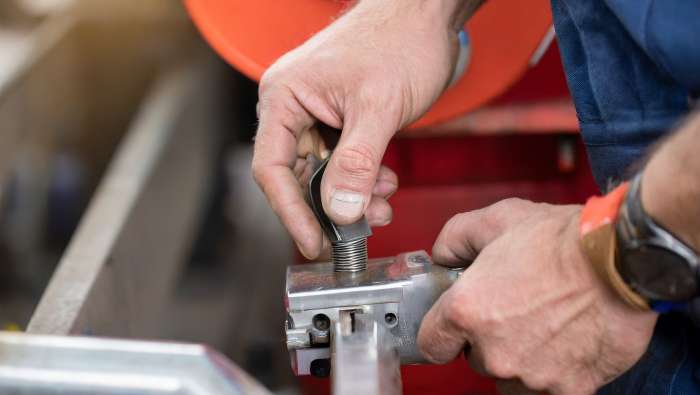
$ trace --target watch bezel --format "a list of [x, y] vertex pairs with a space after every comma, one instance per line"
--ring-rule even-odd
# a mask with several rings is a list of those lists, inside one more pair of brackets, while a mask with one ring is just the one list
[[[635, 291], [650, 301], [659, 301], [682, 302], [687, 301], [695, 297], [698, 292], [698, 261], [683, 256], [670, 248], [661, 237], [656, 239], [638, 242], [621, 249], [618, 261], [618, 271], [626, 283]], [[670, 282], [665, 282], [664, 287], [668, 290], [664, 292], [659, 289], [658, 283], [654, 285], [637, 280], [644, 277], [641, 273], [652, 263], [647, 260], [635, 259], [643, 254], [648, 256], [649, 252], [641, 253], [643, 249], [652, 250], [656, 253], [664, 253], [668, 255], [664, 263], [667, 267], [672, 264], [681, 266], [674, 269], [677, 273], [687, 273], [692, 280], [692, 285], [684, 284], [686, 278], [677, 278]], [[659, 268], [649, 268], [655, 270]], [[656, 265], [660, 264], [657, 260]]]
[[[698, 278], [700, 274], [700, 261], [694, 251], [674, 235], [653, 221], [651, 217], [645, 213], [641, 203], [641, 172], [632, 181], [626, 198], [620, 210], [616, 228], [618, 247], [616, 263], [618, 271], [624, 280], [630, 287], [648, 300], [655, 301], [685, 302], [695, 297], [700, 289]], [[658, 291], [658, 287], [636, 281], [640, 277], [632, 275], [641, 273], [650, 261], [633, 258], [645, 248], [668, 254], [670, 259], [663, 263], [667, 265], [672, 261], [676, 261], [683, 268], [678, 268], [678, 272], [687, 272], [691, 278], [676, 279], [674, 283], [667, 284], [669, 291], [665, 293]], [[682, 286], [681, 280], [692, 282], [692, 287], [679, 295], [677, 290]]]

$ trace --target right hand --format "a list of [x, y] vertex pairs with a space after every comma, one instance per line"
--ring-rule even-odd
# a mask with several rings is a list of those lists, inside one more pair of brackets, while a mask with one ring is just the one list
[[321, 190], [324, 209], [332, 220], [340, 225], [356, 222], [364, 213], [371, 226], [388, 225], [393, 214], [386, 199], [397, 189], [398, 179], [394, 172], [379, 165], [389, 141], [395, 132], [420, 117], [442, 93], [452, 74], [458, 50], [458, 23], [453, 23], [454, 15], [444, 3], [431, 0], [387, 0], [382, 2], [362, 0], [350, 11], [301, 46], [283, 56], [263, 75], [259, 90], [259, 122], [252, 169], [255, 178], [275, 211], [303, 254], [310, 259], [316, 258], [323, 248], [324, 240], [321, 228], [304, 199], [298, 179], [306, 154], [318, 148], [300, 147], [300, 141], [309, 139], [304, 136], [314, 132], [320, 123], [342, 131], [323, 178]]

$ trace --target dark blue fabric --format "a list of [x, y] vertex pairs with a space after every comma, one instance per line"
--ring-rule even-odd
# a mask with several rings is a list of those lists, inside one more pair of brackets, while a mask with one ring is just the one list
[[[700, 46], [700, 24], [697, 19], [677, 20], [664, 20], [660, 18], [668, 14], [658, 10], [694, 0], [667, 0], [660, 2], [637, 0], [607, 0], [615, 5], [612, 9], [602, 0], [551, 0], [555, 27], [569, 86], [574, 100], [584, 142], [591, 161], [595, 179], [601, 188], [605, 188], [611, 180], [616, 181], [622, 178], [627, 167], [641, 156], [648, 145], [672, 127], [688, 110], [689, 88], [681, 85], [678, 81], [699, 78], [682, 74], [675, 78], [658, 65], [662, 60], [656, 60], [636, 41], [656, 43], [647, 47], [656, 49], [650, 53], [664, 52], [666, 59], [677, 59], [681, 57], [667, 55], [679, 48], [662, 44], [676, 41], [672, 38], [647, 40], [649, 31], [659, 32], [653, 36], [661, 36], [666, 27], [673, 24], [682, 24], [689, 27], [683, 33], [690, 35], [687, 46]], [[654, 18], [650, 19], [640, 16], [644, 3], [654, 3]], [[659, 45], [663, 45], [663, 51], [658, 50]], [[627, 25], [636, 33], [631, 34]], [[694, 69], [700, 65], [700, 58]], [[679, 63], [663, 60], [667, 63]]]
[[606, 0], [607, 5], [624, 26], [634, 40], [654, 62], [656, 66], [692, 93], [700, 93], [700, 74], [697, 69], [700, 64], [700, 2], [696, 0]]
[[683, 315], [676, 313], [661, 315], [651, 342], [643, 357], [634, 367], [611, 383], [599, 390], [598, 395], [632, 395], [647, 394], [654, 395], [658, 394], [679, 395], [700, 394], [700, 362], [698, 358], [700, 354], [700, 339], [696, 328]]
[[[553, 17], [562, 59], [596, 182], [603, 190], [611, 183], [626, 178], [626, 172], [630, 165], [641, 158], [651, 144], [674, 126], [689, 110], [689, 96], [700, 91], [700, 0], [552, 0]], [[600, 390], [600, 394], [700, 394], [700, 331], [686, 318], [675, 312], [660, 317], [648, 350], [639, 362], [628, 372]]]

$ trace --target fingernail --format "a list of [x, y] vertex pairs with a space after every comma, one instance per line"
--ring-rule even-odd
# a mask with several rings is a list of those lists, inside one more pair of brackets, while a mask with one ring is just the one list
[[313, 259], [310, 256], [302, 246], [300, 243], [295, 241], [297, 248], [300, 253], [305, 259], [309, 260]]
[[320, 153], [322, 161], [323, 160], [324, 160], [330, 156], [331, 152], [330, 150], [326, 149]]
[[335, 191], [332, 196], [330, 207], [332, 212], [339, 216], [347, 218], [355, 218], [360, 216], [364, 207], [364, 197], [360, 194], [352, 192], [342, 191]]

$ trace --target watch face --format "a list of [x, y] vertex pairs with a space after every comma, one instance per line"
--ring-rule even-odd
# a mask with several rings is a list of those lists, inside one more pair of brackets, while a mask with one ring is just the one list
[[682, 257], [664, 248], [651, 245], [643, 245], [636, 248], [626, 249], [620, 262], [619, 272], [628, 284], [640, 294], [652, 300], [681, 301], [686, 301], [694, 297], [697, 293], [697, 285], [694, 270]]

